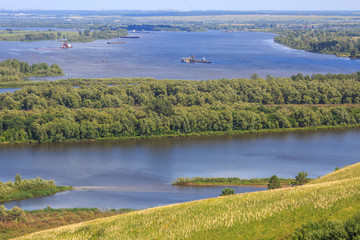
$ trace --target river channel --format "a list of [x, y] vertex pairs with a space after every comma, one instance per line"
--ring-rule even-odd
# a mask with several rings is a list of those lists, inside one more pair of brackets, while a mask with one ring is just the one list
[[[75, 77], [93, 78], [114, 77], [151, 77], [159, 79], [176, 79], [199, 80], [249, 77], [255, 73], [262, 77], [269, 75], [280, 77], [289, 77], [300, 72], [307, 76], [316, 73], [352, 73], [360, 70], [360, 60], [351, 60], [347, 58], [340, 58], [332, 55], [318, 54], [288, 48], [273, 42], [274, 34], [253, 32], [238, 32], [230, 33], [218, 31], [211, 31], [207, 32], [167, 32], [135, 33], [141, 38], [135, 39], [124, 39], [102, 40], [85, 43], [72, 43], [73, 49], [60, 49], [61, 41], [9, 42], [0, 42], [0, 61], [10, 58], [14, 58], [32, 63], [43, 62], [59, 64], [64, 70], [65, 75], [56, 77], [29, 78], [37, 80], [54, 80]], [[213, 64], [191, 64], [181, 63], [181, 58], [190, 56], [195, 55], [196, 59], [205, 58]], [[124, 41], [124, 44], [107, 44], [108, 41]]]
[[[10, 208], [17, 205], [25, 209], [40, 209], [49, 206], [54, 208], [83, 207], [112, 208], [128, 208], [139, 209], [218, 196], [224, 187], [181, 187], [171, 186], [171, 182], [179, 177], [192, 177], [196, 176], [211, 177], [237, 177], [244, 178], [269, 177], [275, 174], [280, 177], [288, 178], [293, 177], [300, 171], [307, 171], [312, 179], [324, 175], [332, 171], [337, 167], [341, 167], [358, 162], [360, 154], [360, 129], [350, 129], [346, 130], [331, 130], [295, 132], [288, 133], [254, 134], [224, 136], [148, 139], [91, 142], [79, 143], [16, 145], [7, 145], [0, 146], [0, 181], [7, 181], [14, 178], [15, 174], [20, 173], [24, 179], [34, 178], [38, 176], [47, 179], [54, 179], [58, 185], [69, 185], [81, 188], [76, 190], [64, 192], [53, 196], [5, 203], [6, 207]], [[265, 190], [257, 187], [233, 187], [237, 193]]]

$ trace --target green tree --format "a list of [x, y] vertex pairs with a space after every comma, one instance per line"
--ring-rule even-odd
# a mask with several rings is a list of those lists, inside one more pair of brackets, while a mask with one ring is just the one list
[[309, 182], [310, 180], [311, 179], [307, 178], [308, 174], [307, 172], [301, 171], [301, 173], [300, 171], [296, 177], [295, 175], [295, 181], [291, 182], [292, 186], [298, 186], [303, 185]]
[[16, 185], [20, 185], [22, 181], [22, 179], [20, 175], [21, 174], [16, 174], [15, 179], [15, 183]]
[[269, 188], [267, 189], [276, 189], [281, 188], [280, 182], [278, 177], [275, 175], [273, 175], [270, 179], [267, 187]]
[[229, 188], [226, 188], [222, 190], [222, 192], [220, 196], [223, 196], [235, 194], [235, 191], [233, 189]]
[[8, 217], [8, 212], [4, 205], [0, 205], [0, 222], [5, 223], [7, 221]]

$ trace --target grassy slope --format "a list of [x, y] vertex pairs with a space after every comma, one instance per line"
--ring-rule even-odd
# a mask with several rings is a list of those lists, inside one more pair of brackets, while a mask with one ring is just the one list
[[313, 180], [310, 184], [314, 184], [332, 181], [338, 180], [349, 179], [357, 177], [360, 177], [360, 161], [359, 163], [352, 165], [348, 166], [328, 174], [321, 178]]
[[[51, 230], [39, 232], [20, 239], [149, 239], [288, 239], [296, 228], [309, 221], [331, 219], [346, 219], [351, 214], [355, 213], [360, 207], [360, 173], [356, 169], [360, 168], [360, 164], [355, 164], [319, 179], [319, 183], [314, 183], [299, 187], [252, 193], [234, 195], [160, 207], [131, 213], [63, 227]], [[331, 182], [326, 182], [328, 178]]]

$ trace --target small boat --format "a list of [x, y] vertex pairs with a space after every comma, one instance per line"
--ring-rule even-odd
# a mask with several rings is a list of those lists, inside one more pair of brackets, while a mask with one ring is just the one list
[[126, 42], [107, 42], [107, 44], [124, 44]]
[[60, 48], [63, 49], [73, 48], [73, 46], [67, 42], [65, 41]]

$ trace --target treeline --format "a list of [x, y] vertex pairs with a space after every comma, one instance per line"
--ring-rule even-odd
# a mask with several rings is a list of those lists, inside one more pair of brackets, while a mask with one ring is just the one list
[[15, 177], [15, 182], [9, 181], [5, 183], [0, 181], [0, 202], [10, 201], [15, 200], [30, 198], [55, 194], [57, 192], [67, 190], [72, 188], [60, 186], [55, 185], [54, 180], [44, 180], [40, 178], [26, 180], [21, 178], [21, 177], [18, 173]]
[[23, 77], [34, 76], [42, 76], [59, 75], [63, 75], [63, 70], [57, 64], [53, 64], [50, 66], [46, 63], [29, 64], [29, 63], [17, 60], [18, 59], [8, 59], [0, 63], [0, 82], [5, 82], [20, 81]]
[[233, 106], [225, 105], [213, 106], [209, 105], [185, 107], [175, 107], [160, 105], [153, 110], [149, 107], [134, 107], [124, 106], [120, 108], [102, 109], [92, 109], [86, 108], [73, 110], [64, 108], [50, 108], [43, 110], [24, 111], [20, 110], [6, 110], [0, 112], [0, 142], [5, 143], [28, 142], [59, 142], [69, 140], [79, 140], [106, 139], [124, 137], [143, 137], [155, 135], [163, 135], [196, 134], [204, 132], [214, 132], [251, 131], [305, 127], [352, 125], [360, 123], [360, 113], [359, 108], [351, 107], [309, 107], [301, 106], [279, 107], [270, 107], [251, 105], [233, 104]]
[[43, 109], [62, 106], [69, 108], [110, 108], [130, 106], [142, 107], [146, 110], [150, 110], [158, 114], [169, 116], [174, 112], [174, 107], [213, 106], [224, 104], [231, 108], [233, 103], [253, 103], [269, 105], [274, 104], [335, 104], [360, 103], [360, 72], [353, 74], [344, 74], [303, 76], [299, 74], [288, 78], [271, 78], [263, 79], [255, 77], [251, 79], [244, 79], [196, 81], [136, 79], [132, 82], [128, 80], [117, 79], [106, 81], [117, 85], [108, 86], [96, 80], [97, 84], [91, 84], [91, 80], [87, 79], [81, 80], [67, 80], [60, 83], [79, 84], [79, 89], [66, 84], [62, 85], [56, 83], [47, 83], [37, 86], [27, 86], [15, 92], [0, 95], [0, 110], [10, 109], [21, 110]]
[[141, 30], [148, 31], [174, 31], [195, 32], [203, 32], [209, 30], [201, 24], [151, 24], [131, 24], [124, 27], [128, 30], [143, 31]]
[[[0, 40], [5, 41], [27, 41], [46, 40], [50, 40], [61, 39], [63, 35], [61, 32], [47, 32], [41, 31], [43, 32], [35, 31], [18, 32], [14, 31], [10, 31], [6, 32], [2, 32], [2, 34], [0, 34]], [[3, 34], [6, 33], [8, 34]]]
[[354, 58], [360, 58], [360, 31], [357, 27], [356, 29], [328, 29], [306, 30], [287, 30], [281, 31], [279, 35], [274, 37], [274, 41], [281, 44], [297, 49], [304, 50], [316, 53], [333, 54], [340, 56]]
[[8, 30], [4, 31], [0, 31], [0, 40], [5, 41], [36, 41], [47, 40], [66, 39], [72, 42], [86, 42], [95, 40], [100, 39], [107, 39], [116, 38], [127, 35], [127, 29], [118, 27], [112, 28], [106, 26], [102, 26], [94, 30], [88, 29], [76, 31], [16, 31]]
[[[196, 134], [207, 132], [253, 131], [308, 127], [356, 125], [360, 123], [360, 109], [351, 103], [360, 103], [360, 73], [345, 75], [315, 75], [311, 77], [299, 75], [286, 79], [261, 78], [245, 79], [196, 81], [136, 79], [132, 81], [119, 79], [114, 87], [103, 84], [93, 85], [83, 85], [79, 88], [55, 83], [24, 87], [14, 93], [0, 94], [0, 142], [59, 142], [69, 140], [82, 140], [112, 138], [158, 136], [165, 135]], [[87, 79], [82, 83], [89, 84]], [[77, 83], [83, 82], [77, 79]], [[351, 105], [339, 105], [347, 103]]]
[[65, 37], [69, 40], [67, 41], [76, 42], [86, 42], [101, 39], [110, 39], [117, 38], [128, 35], [127, 29], [118, 27], [114, 28], [111, 28], [107, 26], [102, 26], [97, 29], [91, 31], [90, 29], [82, 30], [84, 31], [80, 30], [76, 34], [68, 35]]
[[[182, 177], [175, 180], [172, 184], [173, 185], [186, 185], [236, 185], [260, 185], [267, 186], [270, 180], [270, 178], [261, 178], [245, 179], [241, 179], [237, 177], [227, 177], [229, 178], [221, 177], [216, 178], [214, 177], [209, 178], [199, 177], [194, 177], [190, 178], [186, 177], [186, 178]], [[293, 179], [278, 178], [280, 184], [290, 186]]]

